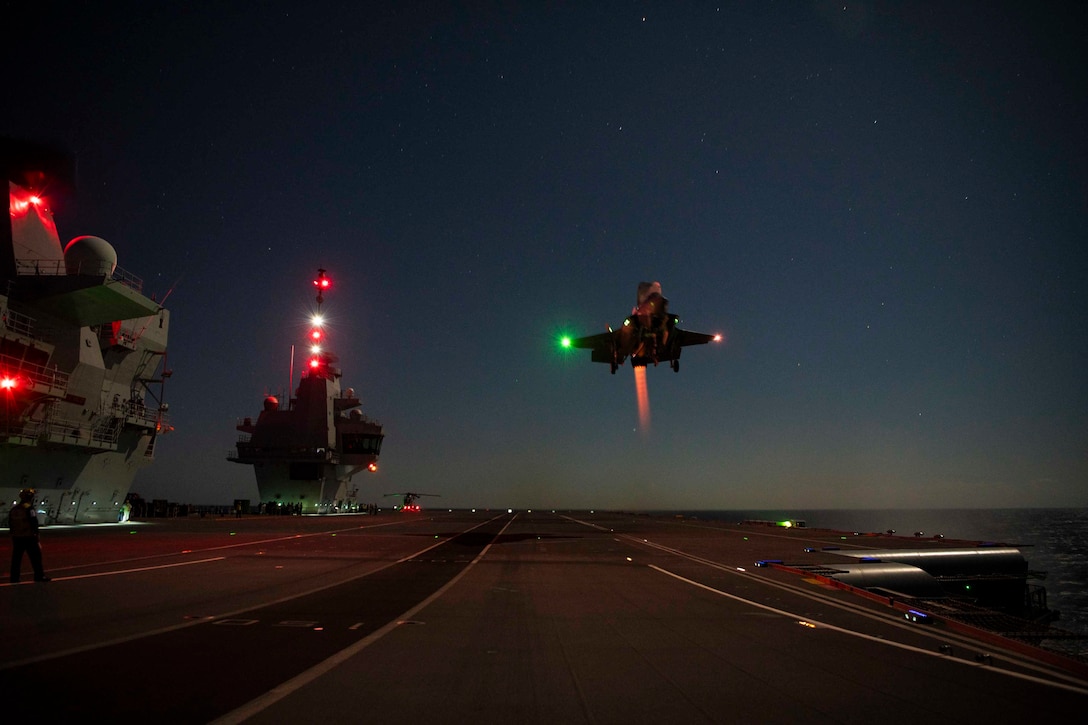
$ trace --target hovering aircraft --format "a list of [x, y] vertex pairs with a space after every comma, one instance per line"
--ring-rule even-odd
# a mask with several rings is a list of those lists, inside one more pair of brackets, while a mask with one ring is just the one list
[[401, 493], [388, 493], [383, 495], [388, 496], [403, 496], [402, 511], [409, 511], [416, 512], [420, 511], [420, 506], [414, 503], [415, 500], [423, 496], [431, 496], [438, 497], [439, 495], [435, 494], [405, 492]]
[[682, 347], [721, 341], [721, 335], [705, 334], [684, 330], [676, 326], [680, 318], [668, 312], [668, 300], [662, 296], [660, 282], [641, 282], [638, 287], [637, 302], [631, 313], [617, 330], [608, 329], [606, 333], [578, 338], [563, 338], [562, 346], [592, 350], [591, 361], [610, 364], [612, 374], [630, 356], [632, 367], [644, 367], [651, 363], [656, 366], [660, 362], [668, 361], [675, 372], [679, 372], [679, 361]]

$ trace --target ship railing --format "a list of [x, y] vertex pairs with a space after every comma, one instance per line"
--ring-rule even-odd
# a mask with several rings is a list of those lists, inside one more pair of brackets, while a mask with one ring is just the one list
[[109, 417], [100, 417], [90, 431], [90, 438], [93, 443], [104, 445], [114, 445], [119, 438], [123, 423], [120, 419]]
[[143, 280], [111, 262], [100, 260], [76, 262], [68, 262], [63, 259], [37, 260], [21, 259], [16, 261], [16, 275], [21, 276], [65, 276], [69, 275], [101, 277], [117, 281], [138, 292], [142, 292]]
[[142, 292], [143, 283], [143, 279], [132, 274], [120, 267], [115, 267], [111, 278], [138, 292]]
[[66, 391], [69, 383], [69, 375], [56, 369], [32, 363], [10, 355], [0, 355], [0, 364], [8, 375], [12, 375], [17, 378], [26, 378], [34, 386], [43, 386], [51, 390]]
[[166, 423], [166, 415], [150, 409], [142, 408], [126, 415], [126, 422], [147, 428], [155, 428]]
[[44, 425], [41, 421], [27, 421], [20, 424], [15, 424], [6, 426], [2, 429], [9, 442], [16, 442], [19, 438], [28, 444], [41, 437], [43, 431]]
[[56, 345], [58, 339], [62, 339], [65, 332], [64, 328], [48, 324], [44, 324], [39, 320], [35, 320], [35, 325], [32, 337], [36, 340], [44, 342], [49, 344]]
[[90, 428], [69, 420], [53, 418], [47, 421], [33, 421], [25, 423], [19, 433], [21, 437], [29, 439], [45, 439], [53, 442], [92, 448], [105, 449], [114, 448], [119, 434], [119, 429], [111, 430], [109, 425], [100, 425]]
[[27, 315], [15, 311], [6, 307], [3, 311], [3, 317], [2, 322], [5, 328], [17, 335], [24, 337], [37, 339], [34, 333], [34, 327], [35, 319]]
[[135, 398], [123, 401], [115, 400], [111, 406], [111, 415], [124, 416], [125, 422], [149, 428], [153, 428], [161, 424], [165, 424], [167, 416], [161, 411], [146, 407], [142, 399]]

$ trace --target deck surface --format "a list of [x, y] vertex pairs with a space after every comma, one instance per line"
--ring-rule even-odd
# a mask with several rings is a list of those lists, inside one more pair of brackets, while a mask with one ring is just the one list
[[47, 723], [100, 713], [158, 722], [338, 722], [429, 723], [844, 722], [916, 723], [925, 720], [1031, 722], [1044, 713], [1072, 713], [1088, 707], [1088, 682], [1082, 674], [943, 626], [912, 624], [891, 607], [786, 571], [753, 565], [768, 558], [807, 564], [834, 563], [839, 556], [831, 549], [953, 546], [957, 543], [612, 513], [503, 511], [338, 516], [166, 520], [43, 531], [44, 558], [52, 583], [0, 585], [0, 675], [10, 691], [28, 693], [18, 705]]

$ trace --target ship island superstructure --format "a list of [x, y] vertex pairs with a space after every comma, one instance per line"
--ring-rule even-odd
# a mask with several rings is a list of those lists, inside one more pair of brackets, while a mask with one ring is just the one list
[[78, 236], [62, 247], [50, 204], [50, 193], [71, 187], [68, 155], [39, 145], [0, 139], [0, 160], [9, 191], [9, 223], [0, 226], [0, 478], [0, 517], [4, 517], [22, 488], [36, 488], [39, 517], [47, 523], [85, 523], [117, 521], [137, 471], [153, 462], [157, 436], [169, 429], [163, 393], [170, 314], [162, 305], [142, 293], [142, 281], [117, 266], [117, 253], [106, 240], [93, 236]]
[[360, 401], [353, 388], [341, 389], [342, 370], [334, 364], [339, 360], [326, 346], [326, 336], [321, 306], [332, 282], [324, 270], [319, 270], [314, 283], [317, 290], [317, 311], [312, 318], [308, 337], [309, 353], [297, 388], [284, 406], [277, 396], [267, 395], [256, 421], [248, 416], [236, 426], [241, 435], [227, 460], [253, 466], [261, 503], [306, 514], [358, 511], [357, 489], [350, 486], [352, 477], [363, 470], [376, 471], [383, 438], [382, 426], [362, 414]]

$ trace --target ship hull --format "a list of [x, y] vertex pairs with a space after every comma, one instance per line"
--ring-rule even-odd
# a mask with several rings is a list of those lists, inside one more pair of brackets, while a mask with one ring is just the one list
[[285, 509], [305, 513], [333, 513], [358, 511], [356, 489], [350, 487], [350, 478], [361, 467], [326, 464], [311, 465], [286, 462], [257, 462], [254, 467], [260, 500], [267, 510]]
[[154, 461], [146, 453], [152, 446], [154, 436], [149, 431], [128, 436], [131, 445], [122, 445], [122, 450], [90, 454], [80, 449], [43, 449], [39, 447], [10, 447], [0, 450], [0, 470], [5, 471], [0, 486], [0, 502], [18, 501], [18, 491], [29, 486], [37, 491], [37, 505], [41, 522], [50, 524], [101, 523], [119, 521], [121, 506], [130, 491], [136, 474]]

